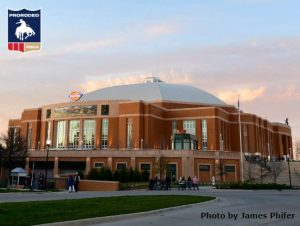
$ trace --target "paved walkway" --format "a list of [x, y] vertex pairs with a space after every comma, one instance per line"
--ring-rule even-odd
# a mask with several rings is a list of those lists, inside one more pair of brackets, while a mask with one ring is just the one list
[[87, 192], [69, 193], [65, 192], [55, 193], [28, 193], [0, 194], [0, 202], [14, 202], [34, 200], [49, 200], [82, 198], [110, 196], [133, 195], [147, 195], [178, 194], [206, 195], [219, 197], [216, 201], [182, 207], [136, 214], [113, 217], [96, 218], [62, 223], [56, 223], [50, 225], [92, 225], [121, 226], [136, 226], [141, 225], [145, 226], [150, 225], [178, 226], [185, 225], [189, 226], [208, 225], [220, 225], [224, 226], [241, 225], [278, 225], [300, 226], [300, 190], [284, 191], [256, 191], [202, 189], [199, 191], [130, 191], [106, 192]]

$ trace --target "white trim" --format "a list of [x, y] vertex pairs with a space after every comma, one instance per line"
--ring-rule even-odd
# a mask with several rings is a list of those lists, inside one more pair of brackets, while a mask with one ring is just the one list
[[116, 162], [115, 165], [115, 170], [118, 170], [117, 165], [120, 164], [125, 164], [127, 169], [127, 162]]
[[153, 170], [152, 166], [152, 162], [140, 162], [139, 165], [139, 171], [142, 172], [141, 165], [142, 164], [149, 164], [150, 165], [149, 174], [149, 179], [152, 178], [152, 170]]
[[[105, 167], [105, 162], [94, 162], [94, 168], [100, 169], [104, 167]], [[95, 167], [96, 163], [100, 163], [104, 165], [101, 167], [96, 167], [96, 165]]]

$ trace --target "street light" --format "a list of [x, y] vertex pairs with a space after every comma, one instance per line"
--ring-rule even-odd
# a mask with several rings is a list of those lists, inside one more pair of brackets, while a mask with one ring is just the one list
[[290, 154], [291, 148], [288, 148], [288, 153], [289, 151], [288, 156], [288, 165], [289, 179], [290, 188], [292, 188], [291, 179], [290, 164], [290, 159], [291, 155]]
[[47, 176], [48, 170], [48, 162], [49, 150], [51, 142], [52, 141], [48, 140], [46, 142], [46, 166], [45, 177], [45, 181], [44, 188], [47, 188], [47, 178], [48, 174]]

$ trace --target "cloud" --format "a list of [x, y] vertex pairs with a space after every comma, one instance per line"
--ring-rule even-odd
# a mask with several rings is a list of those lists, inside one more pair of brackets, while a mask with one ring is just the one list
[[261, 87], [256, 89], [246, 88], [239, 89], [236, 91], [225, 90], [217, 92], [217, 96], [225, 102], [229, 104], [234, 104], [237, 102], [238, 94], [240, 97], [240, 101], [246, 102], [250, 102], [255, 100], [260, 97], [262, 97], [266, 90], [266, 88], [265, 87]]
[[78, 42], [67, 45], [62, 46], [64, 47], [59, 47], [53, 50], [44, 50], [37, 52], [33, 54], [20, 54], [15, 57], [18, 59], [29, 59], [33, 58], [50, 57], [62, 56], [74, 53], [82, 53], [86, 52], [87, 53], [93, 50], [98, 50], [104, 48], [115, 46], [119, 45], [127, 41], [123, 38], [108, 38], [110, 39], [105, 39], [91, 40]]
[[153, 25], [146, 28], [145, 31], [146, 35], [151, 36], [149, 37], [154, 37], [167, 35], [175, 33], [179, 32], [178, 31], [178, 27], [172, 24], [156, 24], [158, 25]]
[[295, 84], [289, 84], [286, 88], [282, 88], [280, 92], [276, 92], [273, 97], [273, 101], [275, 99], [277, 101], [287, 101], [285, 100], [292, 101], [296, 101], [296, 100], [300, 101], [300, 91]]
[[77, 87], [85, 92], [90, 92], [99, 89], [107, 87], [132, 84], [141, 83], [142, 83], [146, 77], [158, 77], [163, 81], [165, 81], [169, 83], [184, 84], [192, 84], [193, 82], [192, 76], [187, 72], [181, 71], [169, 70], [171, 71], [163, 71], [155, 73], [145, 73], [126, 75], [128, 74], [119, 75], [119, 77], [104, 76], [103, 78], [100, 78], [96, 76], [89, 76], [84, 83], [77, 85]]

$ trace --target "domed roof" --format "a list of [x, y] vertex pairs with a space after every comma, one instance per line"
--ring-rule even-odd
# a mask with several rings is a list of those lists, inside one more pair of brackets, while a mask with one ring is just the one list
[[146, 102], [163, 101], [188, 102], [189, 103], [211, 104], [216, 105], [227, 105], [215, 96], [201, 89], [191, 86], [187, 85], [171, 84], [163, 82], [157, 78], [153, 77], [154, 78], [147, 78], [144, 83], [116, 86], [105, 88], [100, 89], [83, 95], [81, 101], [109, 100], [141, 100]]

